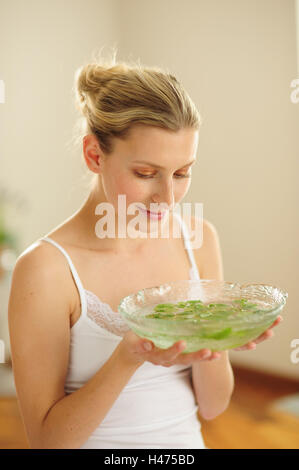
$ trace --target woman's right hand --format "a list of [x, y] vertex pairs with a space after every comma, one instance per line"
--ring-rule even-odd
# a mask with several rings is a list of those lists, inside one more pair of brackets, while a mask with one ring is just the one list
[[[221, 357], [220, 352], [213, 352], [208, 349], [202, 349], [192, 353], [182, 353], [186, 346], [185, 341], [181, 340], [176, 342], [170, 347], [166, 349], [162, 349], [155, 346], [153, 342], [137, 335], [130, 329], [124, 336], [119, 345], [123, 358], [131, 364], [140, 365], [147, 361], [155, 365], [160, 365], [165, 367], [169, 367], [173, 365], [192, 365], [193, 362], [212, 360]], [[146, 350], [144, 346], [145, 344], [150, 345], [151, 349]]]

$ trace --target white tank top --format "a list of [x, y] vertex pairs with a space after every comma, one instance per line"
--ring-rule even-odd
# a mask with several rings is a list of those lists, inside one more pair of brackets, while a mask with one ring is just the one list
[[[95, 448], [200, 448], [206, 448], [202, 439], [200, 422], [197, 417], [198, 408], [193, 391], [191, 375], [191, 366], [175, 365], [168, 368], [145, 362], [132, 376], [106, 415], [104, 419], [80, 449]], [[113, 311], [109, 304], [103, 302], [93, 293], [84, 289], [73, 262], [65, 250], [56, 242], [48, 237], [39, 239], [50, 243], [58, 248], [66, 258], [79, 293], [81, 305], [81, 315], [71, 329], [70, 340], [69, 363], [64, 387], [66, 395], [72, 393], [81, 387], [101, 368], [111, 355], [128, 329], [127, 325], [118, 312]], [[190, 279], [200, 279], [190, 242], [186, 226], [179, 214], [174, 213], [180, 221], [185, 244], [191, 265], [190, 272]]]

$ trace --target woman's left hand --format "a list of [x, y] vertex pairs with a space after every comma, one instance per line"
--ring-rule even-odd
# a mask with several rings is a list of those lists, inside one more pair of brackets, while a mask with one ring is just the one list
[[257, 344], [261, 342], [274, 336], [274, 331], [273, 333], [272, 328], [276, 326], [280, 323], [282, 322], [283, 318], [279, 315], [276, 320], [273, 323], [267, 330], [254, 340], [253, 340], [239, 348], [231, 349], [234, 351], [252, 350], [256, 349], [256, 344]]
[[[242, 346], [237, 348], [231, 349], [233, 351], [237, 351], [252, 350], [256, 349], [256, 344], [257, 344], [261, 342], [274, 336], [274, 331], [273, 333], [272, 328], [276, 326], [284, 320], [281, 316], [278, 316], [276, 320], [273, 323], [267, 330], [254, 340], [251, 341]], [[210, 355], [203, 361], [211, 361], [219, 359], [225, 356], [223, 355], [224, 351], [216, 351], [206, 350], [208, 351]]]

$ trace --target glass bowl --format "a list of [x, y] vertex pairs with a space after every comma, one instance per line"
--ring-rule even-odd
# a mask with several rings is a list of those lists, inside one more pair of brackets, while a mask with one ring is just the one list
[[262, 334], [275, 320], [284, 307], [288, 296], [287, 292], [270, 285], [254, 283], [241, 284], [236, 282], [209, 280], [183, 280], [143, 289], [122, 299], [118, 306], [118, 311], [132, 330], [141, 337], [150, 339], [158, 348], [167, 349], [179, 340], [186, 340], [186, 346], [183, 353], [193, 352], [205, 348], [216, 351], [240, 347]]

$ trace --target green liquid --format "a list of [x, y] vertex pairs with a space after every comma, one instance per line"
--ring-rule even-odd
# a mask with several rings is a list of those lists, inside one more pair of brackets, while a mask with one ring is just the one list
[[152, 313], [146, 314], [145, 317], [149, 318], [175, 320], [193, 319], [199, 321], [207, 318], [215, 320], [223, 320], [231, 318], [240, 318], [240, 319], [246, 315], [260, 311], [261, 307], [256, 303], [249, 302], [247, 299], [240, 298], [227, 303], [213, 303], [205, 304], [199, 300], [192, 300], [184, 302], [158, 304], [153, 308], [151, 308]]
[[[257, 322], [263, 317], [266, 307], [265, 303], [254, 303], [245, 298], [240, 298], [229, 302], [221, 303], [204, 303], [199, 300], [192, 300], [174, 303], [162, 303], [148, 308], [147, 312], [143, 312], [144, 318], [148, 319], [163, 320], [167, 320], [169, 330], [165, 325], [165, 321], [161, 327], [160, 334], [141, 331], [141, 328], [133, 328], [137, 334], [152, 340], [158, 348], [168, 348], [177, 341], [184, 339], [187, 345], [183, 352], [187, 353], [206, 348], [213, 350], [220, 350], [238, 347], [256, 338], [273, 323], [274, 318], [269, 321], [269, 318], [257, 326]], [[183, 321], [182, 325], [196, 323], [199, 327], [194, 335], [189, 333], [187, 336], [175, 334], [170, 334], [172, 321]], [[240, 320], [239, 326], [222, 326], [221, 323], [228, 324], [230, 319], [235, 320]]]

